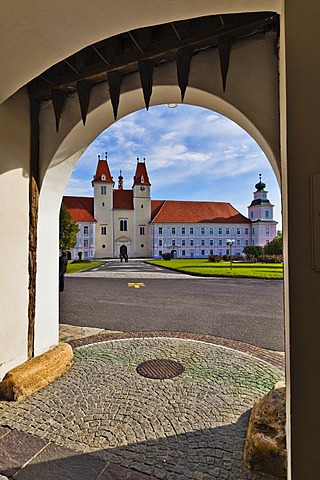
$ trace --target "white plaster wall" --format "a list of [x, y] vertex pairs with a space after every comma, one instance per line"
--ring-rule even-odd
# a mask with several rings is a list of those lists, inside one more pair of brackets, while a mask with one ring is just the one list
[[0, 276], [0, 380], [8, 370], [27, 360], [28, 299], [28, 266], [29, 204], [29, 107], [28, 100], [25, 90], [20, 92], [0, 106], [0, 130], [1, 134], [0, 149], [0, 216], [1, 224], [0, 249], [2, 254]]
[[58, 294], [58, 283], [59, 233], [59, 212], [64, 188], [72, 172], [77, 161], [83, 153], [82, 149], [67, 158], [64, 163], [52, 166], [46, 173], [42, 186], [39, 199], [38, 238], [37, 263], [36, 307], [35, 328], [35, 355], [39, 355], [56, 345], [58, 341]]

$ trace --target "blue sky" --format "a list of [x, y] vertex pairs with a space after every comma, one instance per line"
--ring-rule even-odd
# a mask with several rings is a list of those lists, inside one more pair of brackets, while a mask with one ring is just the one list
[[253, 197], [254, 186], [259, 180], [260, 173], [269, 193], [269, 200], [275, 205], [274, 217], [279, 223], [278, 228], [281, 229], [281, 220], [280, 193], [277, 181], [268, 160], [256, 142], [242, 128], [222, 115], [203, 108], [180, 104], [177, 108], [169, 108], [165, 105], [150, 107], [149, 111], [140, 110], [119, 120], [98, 136], [81, 157], [72, 174], [64, 192], [64, 195], [93, 196], [91, 181], [95, 172], [98, 153], [103, 158], [108, 151], [108, 161], [111, 173], [116, 181], [121, 168], [124, 179], [124, 188], [131, 189], [137, 158], [145, 158], [151, 185], [151, 198], [156, 199], [222, 201], [229, 202], [243, 214], [247, 216], [247, 208]]

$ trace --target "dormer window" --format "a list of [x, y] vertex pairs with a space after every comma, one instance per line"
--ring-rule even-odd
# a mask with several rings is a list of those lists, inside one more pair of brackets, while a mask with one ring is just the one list
[[142, 174], [140, 180], [143, 185], [144, 182], [144, 177]]
[[101, 176], [101, 180], [104, 181], [106, 180], [106, 177], [103, 173]]

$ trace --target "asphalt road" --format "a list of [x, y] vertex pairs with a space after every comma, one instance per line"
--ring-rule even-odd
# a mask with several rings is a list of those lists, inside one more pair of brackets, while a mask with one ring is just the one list
[[[276, 350], [284, 350], [283, 295], [283, 283], [277, 280], [211, 278], [192, 277], [175, 273], [136, 261], [125, 264], [118, 261], [110, 261], [103, 266], [90, 272], [67, 276], [65, 283], [65, 290], [60, 296], [60, 322], [73, 325], [96, 327], [113, 330], [130, 331], [179, 331], [208, 334], [249, 343], [261, 347]], [[144, 283], [138, 288], [129, 285], [134, 283]]]

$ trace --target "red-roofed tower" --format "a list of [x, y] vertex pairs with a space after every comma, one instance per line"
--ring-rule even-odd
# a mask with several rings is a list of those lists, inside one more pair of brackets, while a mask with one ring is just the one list
[[134, 248], [137, 253], [137, 256], [142, 257], [146, 257], [150, 256], [150, 246], [149, 223], [151, 220], [151, 200], [150, 191], [151, 183], [150, 183], [144, 158], [142, 162], [137, 157], [137, 164], [133, 184], [133, 198], [135, 217], [135, 223], [136, 227], [135, 230], [136, 234], [134, 240]]
[[95, 240], [96, 250], [96, 258], [104, 258], [113, 256], [113, 220], [112, 216], [113, 206], [113, 188], [115, 183], [112, 176], [111, 176], [107, 160], [107, 154], [106, 152], [104, 161], [100, 159], [100, 155], [98, 155], [98, 162], [95, 175], [92, 181], [92, 185], [94, 188], [94, 215], [97, 222], [96, 225], [96, 236]]

